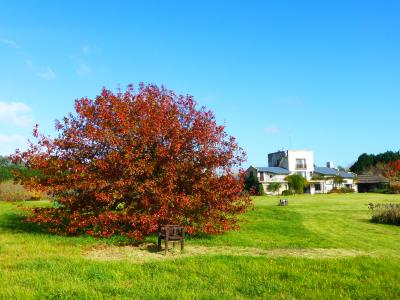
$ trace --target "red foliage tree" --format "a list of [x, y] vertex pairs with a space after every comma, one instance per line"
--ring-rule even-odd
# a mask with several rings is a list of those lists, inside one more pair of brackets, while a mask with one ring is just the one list
[[47, 223], [52, 231], [74, 234], [86, 233], [96, 236], [109, 236], [119, 234], [138, 239], [155, 232], [161, 224], [183, 224], [189, 233], [202, 232], [213, 234], [237, 228], [237, 215], [246, 211], [250, 204], [250, 199], [242, 194], [243, 176], [239, 179], [232, 173], [245, 160], [245, 154], [232, 137], [227, 135], [223, 126], [217, 125], [213, 113], [203, 107], [198, 110], [192, 96], [177, 96], [171, 91], [152, 85], [141, 84], [136, 92], [131, 85], [125, 92], [114, 93], [105, 89], [94, 100], [83, 98], [75, 102], [76, 115], [70, 114], [61, 121], [55, 121], [59, 136], [53, 139], [39, 134], [36, 127], [33, 133], [38, 142], [32, 143], [26, 152], [17, 151], [12, 157], [14, 161], [23, 162], [28, 168], [39, 171], [42, 176], [28, 177], [21, 174], [18, 179], [27, 187], [45, 191], [55, 197], [57, 206], [50, 208], [35, 208], [29, 220], [33, 222]]
[[399, 179], [400, 175], [400, 160], [396, 160], [388, 163], [384, 166], [384, 176], [388, 178], [393, 180], [395, 179]]

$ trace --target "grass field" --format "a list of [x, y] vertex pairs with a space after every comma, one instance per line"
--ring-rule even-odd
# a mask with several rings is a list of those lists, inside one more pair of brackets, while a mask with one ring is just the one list
[[239, 231], [211, 237], [192, 237], [187, 240], [185, 253], [181, 254], [177, 251], [166, 257], [154, 250], [154, 237], [140, 247], [117, 246], [115, 241], [96, 240], [90, 237], [64, 237], [45, 233], [39, 226], [21, 222], [22, 213], [18, 206], [40, 205], [40, 202], [0, 203], [0, 299], [49, 298], [73, 299], [86, 298], [122, 298], [147, 299], [160, 298], [241, 299], [252, 298], [305, 299], [400, 299], [400, 227], [371, 223], [367, 203], [400, 203], [400, 195], [355, 194], [351, 195], [315, 195], [289, 196], [289, 207], [277, 207], [278, 197], [256, 197], [253, 210], [246, 214]]

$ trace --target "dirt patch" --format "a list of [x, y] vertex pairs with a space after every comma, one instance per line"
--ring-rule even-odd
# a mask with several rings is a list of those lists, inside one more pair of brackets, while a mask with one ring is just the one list
[[210, 247], [191, 245], [187, 245], [184, 251], [180, 252], [179, 247], [172, 248], [166, 257], [163, 251], [158, 251], [156, 245], [148, 243], [137, 246], [102, 246], [94, 248], [84, 252], [84, 256], [90, 259], [110, 261], [126, 260], [138, 263], [161, 260], [177, 259], [194, 256], [209, 255], [222, 255], [245, 256], [252, 256], [257, 257], [262, 256], [274, 258], [275, 257], [298, 257], [314, 259], [350, 257], [361, 256], [371, 256], [371, 254], [363, 251], [347, 249], [326, 249], [322, 248], [300, 249], [265, 249], [245, 247]]

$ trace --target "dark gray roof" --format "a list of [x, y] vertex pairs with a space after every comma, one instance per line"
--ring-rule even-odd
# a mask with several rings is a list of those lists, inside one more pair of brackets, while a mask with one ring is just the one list
[[314, 173], [320, 174], [326, 176], [339, 176], [343, 178], [354, 178], [356, 177], [355, 174], [350, 173], [348, 172], [340, 171], [334, 168], [322, 167], [315, 167], [314, 169]]
[[338, 174], [338, 170], [333, 168], [321, 167], [315, 167], [314, 169], [314, 173], [319, 173], [317, 174], [325, 175], [336, 176]]
[[365, 174], [363, 175], [358, 175], [357, 182], [361, 184], [365, 184], [372, 183], [370, 184], [377, 183], [389, 183], [389, 180], [383, 177], [374, 175]]
[[357, 176], [354, 174], [349, 172], [339, 171], [339, 176], [343, 178], [348, 178], [353, 179]]
[[285, 169], [286, 168], [276, 167], [253, 167], [258, 170], [256, 171], [262, 172], [266, 172], [275, 174], [284, 175], [288, 175], [290, 174], [289, 170]]

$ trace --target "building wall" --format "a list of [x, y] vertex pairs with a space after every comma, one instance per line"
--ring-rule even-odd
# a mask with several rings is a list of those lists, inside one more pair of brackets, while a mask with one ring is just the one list
[[[341, 184], [336, 185], [336, 187], [340, 189], [340, 188], [349, 187], [346, 185], [350, 185], [349, 188], [351, 188], [355, 190], [356, 193], [358, 189], [354, 179], [344, 179], [344, 182]], [[332, 178], [327, 180], [323, 181], [322, 191], [323, 193], [327, 193], [331, 191], [335, 186]]]
[[280, 166], [280, 162], [282, 159], [283, 158], [287, 156], [287, 152], [285, 151], [279, 151], [277, 152], [268, 154], [268, 166], [271, 167], [278, 167]]
[[[304, 172], [304, 174], [307, 180], [310, 180], [314, 171], [314, 161], [313, 152], [309, 150], [289, 150], [288, 153], [288, 169], [291, 173], [291, 174], [300, 172]], [[296, 160], [299, 159], [305, 159], [306, 161], [306, 169], [297, 169], [296, 166]]]
[[270, 182], [263, 182], [262, 185], [263, 183], [264, 190], [266, 194], [273, 195], [277, 195], [281, 194], [284, 190], [288, 190], [288, 186], [287, 182], [281, 182], [280, 181], [281, 185], [278, 191], [277, 192], [273, 192], [269, 191], [268, 186]]
[[252, 174], [251, 173], [255, 176], [257, 175], [258, 177], [257, 172], [257, 171], [254, 167], [250, 166], [246, 171], [245, 173], [245, 177], [248, 177]]

